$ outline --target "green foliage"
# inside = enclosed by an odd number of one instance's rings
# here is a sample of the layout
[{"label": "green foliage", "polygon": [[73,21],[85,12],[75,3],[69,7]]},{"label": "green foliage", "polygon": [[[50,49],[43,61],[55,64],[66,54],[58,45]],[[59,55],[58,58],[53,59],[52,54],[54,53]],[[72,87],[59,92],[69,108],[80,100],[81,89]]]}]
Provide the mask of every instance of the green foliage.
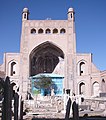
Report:
[{"label": "green foliage", "polygon": [[33,92],[35,95],[40,94],[40,90],[34,90]]},{"label": "green foliage", "polygon": [[34,86],[39,89],[46,89],[51,87],[53,83],[51,78],[49,77],[44,76],[46,75],[42,75],[34,82]]}]

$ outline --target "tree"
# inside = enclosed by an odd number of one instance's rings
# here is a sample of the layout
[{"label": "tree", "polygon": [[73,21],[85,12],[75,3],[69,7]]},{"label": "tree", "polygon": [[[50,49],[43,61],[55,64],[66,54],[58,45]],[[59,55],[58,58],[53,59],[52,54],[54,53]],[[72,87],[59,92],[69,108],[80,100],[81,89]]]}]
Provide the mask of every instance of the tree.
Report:
[{"label": "tree", "polygon": [[53,82],[51,78],[49,77],[44,76],[46,75],[42,75],[34,82],[34,86],[39,89],[43,89],[41,88],[45,89],[50,88],[52,86]]},{"label": "tree", "polygon": [[53,83],[52,78],[49,77],[44,75],[41,75],[39,78],[38,77],[34,83],[34,87],[36,87],[38,89],[42,90],[43,89],[45,93],[46,90],[50,90],[50,88],[51,88]]}]

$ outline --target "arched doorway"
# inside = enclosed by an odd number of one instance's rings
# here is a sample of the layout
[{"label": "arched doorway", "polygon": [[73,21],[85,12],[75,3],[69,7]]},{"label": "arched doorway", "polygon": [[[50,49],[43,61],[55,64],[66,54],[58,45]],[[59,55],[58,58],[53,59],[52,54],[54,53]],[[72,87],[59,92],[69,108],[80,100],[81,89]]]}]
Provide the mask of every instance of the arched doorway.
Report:
[{"label": "arched doorway", "polygon": [[99,83],[98,82],[94,82],[93,85],[93,96],[99,96]]},{"label": "arched doorway", "polygon": [[79,85],[79,94],[81,95],[85,95],[85,83],[81,82]]},{"label": "arched doorway", "polygon": [[82,60],[78,62],[77,68],[77,72],[79,76],[83,76],[88,74],[88,63],[84,60]]},{"label": "arched doorway", "polygon": [[32,76],[36,75],[40,73],[52,73],[55,68],[59,62],[59,59],[60,57],[64,59],[64,55],[62,50],[53,44],[49,42],[44,42],[46,43],[43,43],[38,46],[34,49],[32,51],[30,54],[30,76]]},{"label": "arched doorway", "polygon": [[105,93],[106,91],[106,86],[105,81],[106,80],[102,79],[101,88],[103,93]]},{"label": "arched doorway", "polygon": [[17,62],[13,60],[9,62],[8,65],[8,75],[11,76],[16,76],[20,73],[19,72],[18,62]]}]

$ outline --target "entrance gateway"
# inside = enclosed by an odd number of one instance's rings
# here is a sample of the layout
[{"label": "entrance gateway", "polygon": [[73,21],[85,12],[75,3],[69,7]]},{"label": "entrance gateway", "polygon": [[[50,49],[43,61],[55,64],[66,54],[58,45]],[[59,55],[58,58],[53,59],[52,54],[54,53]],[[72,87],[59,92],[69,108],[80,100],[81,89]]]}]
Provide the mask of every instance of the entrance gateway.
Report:
[{"label": "entrance gateway", "polygon": [[[41,94],[42,96],[51,95],[51,91],[53,88],[54,92],[54,95],[58,96],[62,96],[63,94],[63,79],[64,77],[60,75],[56,74],[47,73],[43,73],[41,74],[40,74],[30,77],[31,83],[31,91],[33,95]],[[36,81],[40,79],[43,75],[44,76],[46,81],[46,78],[50,78],[51,79],[53,83],[52,82],[51,88],[45,89],[41,89],[41,90],[35,86]]]},{"label": "entrance gateway", "polygon": [[[74,10],[73,8],[69,8],[67,12],[67,19],[63,20],[37,20],[33,20],[29,19],[29,12],[28,8],[24,8],[22,12],[22,30],[20,44],[20,52],[18,53],[5,53],[4,56],[4,60],[2,65],[0,65],[0,71],[4,71],[5,75],[10,77],[10,80],[19,85],[19,92],[22,96],[22,98],[26,100],[27,94],[30,90],[30,87],[29,78],[32,78],[31,83],[32,87],[31,89],[33,93],[33,84],[32,84],[35,79],[34,76],[36,76],[40,74],[48,74],[52,75],[53,74],[64,76],[64,80],[62,79],[57,81],[62,81],[62,89],[64,89],[64,93],[70,92],[75,94],[76,95],[82,95],[82,94],[86,97],[98,96],[100,92],[105,94],[106,90],[106,71],[102,71],[98,70],[96,66],[93,63],[92,58],[92,54],[90,53],[77,53],[76,50],[76,40],[75,19]],[[58,77],[57,76],[56,81]],[[54,81],[54,76],[53,79]]]}]

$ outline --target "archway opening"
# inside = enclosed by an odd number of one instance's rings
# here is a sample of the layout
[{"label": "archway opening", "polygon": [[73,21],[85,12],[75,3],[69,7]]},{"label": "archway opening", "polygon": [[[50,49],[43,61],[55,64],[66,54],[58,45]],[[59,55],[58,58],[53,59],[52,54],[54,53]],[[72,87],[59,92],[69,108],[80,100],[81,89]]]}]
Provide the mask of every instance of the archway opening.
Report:
[{"label": "archway opening", "polygon": [[82,95],[82,94],[85,95],[85,83],[81,82],[79,85],[79,94]]},{"label": "archway opening", "polygon": [[93,96],[96,96],[94,97],[99,96],[99,87],[100,89],[99,84],[98,82],[94,82],[93,85]]},{"label": "archway opening", "polygon": [[64,55],[62,50],[53,44],[49,42],[44,42],[46,43],[43,43],[38,46],[34,49],[32,51],[30,55],[30,76],[32,76],[36,75],[40,73],[52,73],[59,62],[59,58],[60,58],[64,59]]},{"label": "archway opening", "polygon": [[82,62],[80,64],[80,76],[84,75],[85,73],[84,74],[85,70],[85,64],[86,63]]},{"label": "archway opening", "polygon": [[106,91],[106,86],[105,81],[106,80],[102,79],[102,88],[101,88],[103,93],[105,93]]}]

